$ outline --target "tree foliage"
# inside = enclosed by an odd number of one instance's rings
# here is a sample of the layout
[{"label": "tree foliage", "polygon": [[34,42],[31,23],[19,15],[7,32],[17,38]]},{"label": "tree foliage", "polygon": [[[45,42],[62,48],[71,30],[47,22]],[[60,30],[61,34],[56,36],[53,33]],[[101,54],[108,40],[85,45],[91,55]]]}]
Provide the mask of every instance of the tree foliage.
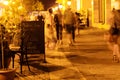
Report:
[{"label": "tree foliage", "polygon": [[29,11],[40,10],[44,10],[44,5],[42,4],[43,3],[38,0],[23,0],[23,5],[24,3],[26,10],[27,8],[28,13]]},{"label": "tree foliage", "polygon": [[10,0],[8,4],[9,5],[4,6],[3,10],[4,8],[3,13],[4,14],[2,14],[0,22],[7,28],[13,27],[13,25],[16,25],[20,23],[20,17],[21,15],[25,15],[26,14],[26,10],[23,6],[20,0]]},{"label": "tree foliage", "polygon": [[37,11],[45,9],[44,8],[43,4],[41,2],[37,1],[37,3],[36,1],[34,5],[33,3],[32,9],[33,11]]},{"label": "tree foliage", "polygon": [[2,24],[7,28],[13,27],[14,25],[18,25],[20,23],[20,19],[21,15],[25,15],[26,16],[28,12],[35,10],[43,10],[44,8],[44,7],[41,2],[40,2],[37,0],[9,0],[9,4],[4,6],[3,10],[4,8],[3,13],[0,19],[0,23]]}]

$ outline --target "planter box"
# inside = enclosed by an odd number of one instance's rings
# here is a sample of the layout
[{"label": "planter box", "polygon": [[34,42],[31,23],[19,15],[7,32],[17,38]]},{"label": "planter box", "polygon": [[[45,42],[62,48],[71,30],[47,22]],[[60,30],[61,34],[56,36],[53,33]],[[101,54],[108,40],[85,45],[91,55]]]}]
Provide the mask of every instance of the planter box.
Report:
[{"label": "planter box", "polygon": [[13,69],[1,69],[0,72],[0,80],[14,80],[15,75],[15,71],[17,70]]}]

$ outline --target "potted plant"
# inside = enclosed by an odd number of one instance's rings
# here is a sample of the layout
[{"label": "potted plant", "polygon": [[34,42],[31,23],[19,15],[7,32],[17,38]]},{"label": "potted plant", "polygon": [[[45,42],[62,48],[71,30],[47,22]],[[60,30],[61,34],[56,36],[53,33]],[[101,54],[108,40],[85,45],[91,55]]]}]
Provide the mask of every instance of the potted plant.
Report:
[{"label": "potted plant", "polygon": [[11,52],[9,48],[8,42],[6,38],[7,34],[6,35],[5,27],[2,25],[0,25],[0,33],[1,31],[0,36],[0,60],[1,58],[0,63],[0,79],[3,80],[14,80],[15,73],[15,69],[10,69],[9,66],[11,59]]},{"label": "potted plant", "polygon": [[1,58],[0,63],[0,79],[3,80],[14,80],[15,73],[15,69],[13,69],[11,68],[10,70],[9,66],[11,59],[11,52],[9,48],[8,42],[6,37],[8,36],[5,30],[5,27],[2,25],[0,25],[0,33],[1,31],[0,38],[0,42],[1,40],[0,45],[0,60]]}]

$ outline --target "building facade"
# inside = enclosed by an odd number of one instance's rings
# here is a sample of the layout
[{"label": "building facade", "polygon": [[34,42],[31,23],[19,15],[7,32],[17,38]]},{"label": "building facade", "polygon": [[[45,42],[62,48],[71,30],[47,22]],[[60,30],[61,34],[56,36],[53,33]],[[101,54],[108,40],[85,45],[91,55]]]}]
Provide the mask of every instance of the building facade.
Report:
[{"label": "building facade", "polygon": [[85,11],[87,16],[89,19],[89,24],[90,26],[102,28],[109,29],[108,19],[111,11],[113,8],[118,9],[120,9],[120,0],[66,0],[62,0],[62,5],[64,2],[64,7],[65,5],[64,10],[67,5],[67,3],[68,1],[71,2],[71,5],[70,5],[72,9],[72,10],[76,12],[76,11],[79,12],[83,10]]}]

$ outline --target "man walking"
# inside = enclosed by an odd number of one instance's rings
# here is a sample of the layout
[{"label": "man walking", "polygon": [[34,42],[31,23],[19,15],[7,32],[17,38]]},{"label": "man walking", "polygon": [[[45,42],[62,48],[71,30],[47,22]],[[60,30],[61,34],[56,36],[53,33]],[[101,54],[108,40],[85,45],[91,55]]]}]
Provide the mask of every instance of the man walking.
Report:
[{"label": "man walking", "polygon": [[62,43],[62,22],[63,16],[60,9],[58,8],[57,12],[54,17],[54,19],[56,26],[56,33],[57,39],[57,43],[60,44]]},{"label": "man walking", "polygon": [[74,14],[69,6],[65,11],[64,14],[64,18],[63,16],[64,23],[63,23],[65,27],[66,31],[68,35],[69,43],[69,45],[73,45],[72,44],[74,40],[75,34],[74,36],[75,33],[74,32],[75,28],[74,30],[75,19]]}]

